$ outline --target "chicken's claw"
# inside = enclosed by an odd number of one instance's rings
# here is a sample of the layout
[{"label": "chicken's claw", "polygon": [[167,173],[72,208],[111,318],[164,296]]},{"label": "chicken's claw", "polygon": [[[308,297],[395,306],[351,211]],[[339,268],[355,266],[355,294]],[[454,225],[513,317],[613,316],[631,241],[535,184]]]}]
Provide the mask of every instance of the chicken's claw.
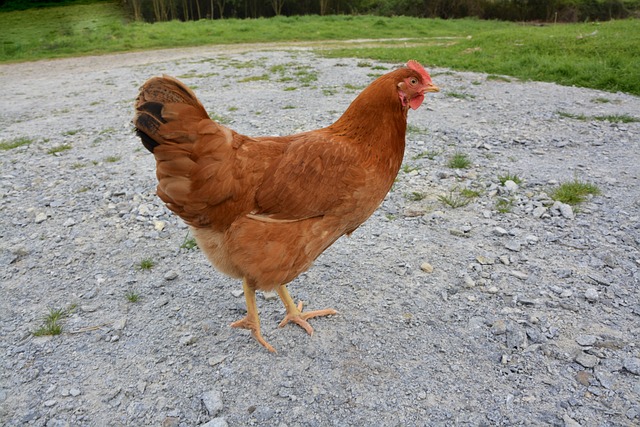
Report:
[{"label": "chicken's claw", "polygon": [[290,322],[295,323],[304,329],[309,335],[313,335],[314,330],[307,321],[308,319],[321,316],[334,315],[338,313],[335,309],[330,309],[316,310],[302,313],[303,304],[302,300],[296,305],[289,294],[285,285],[281,285],[276,289],[287,310],[287,314],[283,320],[279,325],[279,327],[283,327]]},{"label": "chicken's claw", "polygon": [[269,344],[262,336],[260,330],[260,326],[252,319],[247,315],[246,317],[230,324],[230,326],[234,328],[238,328],[247,329],[251,331],[251,335],[262,345],[268,350],[273,353],[277,352],[274,347]]}]

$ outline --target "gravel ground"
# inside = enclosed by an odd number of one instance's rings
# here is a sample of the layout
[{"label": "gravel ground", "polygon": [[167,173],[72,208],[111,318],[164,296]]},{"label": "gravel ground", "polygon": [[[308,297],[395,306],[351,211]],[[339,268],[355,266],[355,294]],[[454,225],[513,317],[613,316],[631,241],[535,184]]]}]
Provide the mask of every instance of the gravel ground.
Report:
[{"label": "gravel ground", "polygon": [[[640,211],[640,124],[595,120],[596,115],[640,115],[639,97],[439,69],[431,71],[442,92],[430,96],[420,110],[410,112],[405,164],[391,193],[374,216],[350,237],[339,240],[289,287],[294,298],[306,301],[310,309],[334,307],[340,315],[312,320],[316,333],[310,338],[298,327],[277,328],[285,309],[273,295],[258,296],[264,337],[280,352],[270,355],[245,332],[227,326],[245,314],[240,283],[215,272],[199,250],[181,247],[188,237],[186,227],[155,197],[154,161],[131,132],[132,105],[139,86],[150,76],[166,73],[177,76],[193,87],[207,108],[233,128],[248,135],[285,134],[324,126],[334,121],[372,77],[397,66],[353,59],[325,59],[304,48],[259,51],[245,47],[173,50],[1,66],[0,140],[31,139],[30,144],[2,151],[0,197],[0,330],[0,424],[47,426],[330,426],[579,426],[631,426],[640,424]],[[602,192],[573,209],[550,199],[549,192],[556,184],[577,179],[595,184]],[[52,310],[61,310],[61,336],[34,336]],[[457,170],[446,165],[456,151],[471,158],[470,168]],[[446,204],[439,197],[470,202],[456,209]],[[516,175],[523,182],[501,184],[499,176]],[[153,260],[153,268],[141,269],[142,260]]]}]

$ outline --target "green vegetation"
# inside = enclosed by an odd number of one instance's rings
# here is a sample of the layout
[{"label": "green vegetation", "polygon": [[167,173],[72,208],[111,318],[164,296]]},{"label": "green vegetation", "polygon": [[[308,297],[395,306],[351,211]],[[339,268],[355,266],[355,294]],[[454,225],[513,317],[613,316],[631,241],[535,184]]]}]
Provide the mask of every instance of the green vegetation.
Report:
[{"label": "green vegetation", "polygon": [[193,249],[197,247],[197,243],[194,237],[189,237],[189,233],[187,233],[183,242],[180,247],[181,248],[189,250]]},{"label": "green vegetation", "polygon": [[63,144],[51,148],[48,150],[47,151],[48,154],[57,154],[71,149],[73,147],[69,144]]},{"label": "green vegetation", "polygon": [[520,183],[521,185],[522,181],[519,176],[507,172],[506,174],[498,176],[498,179],[501,185],[503,185],[508,181],[510,180],[519,185]]},{"label": "green vegetation", "polygon": [[575,205],[584,202],[588,195],[596,195],[600,194],[599,188],[593,184],[581,182],[576,179],[574,181],[566,182],[561,184],[550,193],[550,197],[555,200],[566,204]]},{"label": "green vegetation", "polygon": [[467,168],[471,165],[471,161],[466,153],[456,152],[450,158],[447,164],[448,167],[455,169],[463,169]]},{"label": "green vegetation", "polygon": [[138,294],[131,290],[130,290],[125,293],[125,296],[128,302],[133,303],[134,303],[138,302],[140,298],[139,294]]},{"label": "green vegetation", "polygon": [[151,259],[150,258],[146,258],[142,260],[141,260],[138,266],[140,270],[149,270],[155,266],[155,262]]},{"label": "green vegetation", "polygon": [[442,203],[454,209],[468,205],[471,201],[473,197],[468,197],[462,194],[462,192],[457,189],[453,189],[447,194],[438,196],[438,200]]},{"label": "green vegetation", "polygon": [[4,151],[16,148],[22,146],[31,144],[34,141],[30,139],[25,137],[20,137],[22,138],[18,138],[7,141],[0,141],[0,150]]},{"label": "green vegetation", "polygon": [[424,193],[420,192],[414,192],[416,191],[409,193],[407,193],[404,195],[407,200],[412,201],[419,201],[423,200],[426,196]]},{"label": "green vegetation", "polygon": [[587,116],[583,114],[575,114],[562,111],[558,111],[558,114],[560,117],[583,121],[607,121],[613,123],[629,123],[640,122],[640,118],[634,117],[626,114],[616,115],[618,114],[609,115]]},{"label": "green vegetation", "polygon": [[118,162],[121,158],[118,156],[109,156],[105,158],[104,161],[108,163],[113,163]]},{"label": "green vegetation", "polygon": [[60,323],[63,318],[68,317],[71,312],[75,309],[75,305],[71,305],[68,309],[56,309],[50,308],[48,314],[44,318],[44,325],[39,328],[33,332],[33,336],[60,335],[64,329]]},{"label": "green vegetation", "polygon": [[[399,64],[412,57],[427,65],[488,73],[492,76],[508,76],[526,80],[551,81],[558,83],[640,95],[640,55],[636,54],[640,41],[640,19],[574,24],[525,25],[520,23],[466,19],[451,20],[369,16],[299,16],[246,20],[238,19],[158,22],[154,24],[129,21],[116,2],[98,2],[0,13],[0,62],[10,62],[138,50],[218,44],[280,42],[298,43],[324,41],[317,44],[323,55],[335,57],[359,57],[365,65],[372,59]],[[339,40],[367,38],[381,40],[364,44],[343,43]],[[316,77],[311,73],[297,77],[307,84]],[[381,39],[404,38],[413,37],[401,43]]]},{"label": "green vegetation", "polygon": [[507,213],[511,212],[514,204],[514,200],[511,198],[499,198],[496,202],[495,206],[497,211],[500,213]]}]

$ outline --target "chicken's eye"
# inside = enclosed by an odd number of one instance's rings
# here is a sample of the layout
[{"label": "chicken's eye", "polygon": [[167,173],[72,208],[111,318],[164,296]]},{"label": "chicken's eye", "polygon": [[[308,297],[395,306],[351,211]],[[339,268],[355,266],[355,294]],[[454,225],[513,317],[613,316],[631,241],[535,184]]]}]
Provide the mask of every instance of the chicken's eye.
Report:
[{"label": "chicken's eye", "polygon": [[410,84],[412,85],[416,85],[418,82],[416,78],[411,78],[410,80]]}]

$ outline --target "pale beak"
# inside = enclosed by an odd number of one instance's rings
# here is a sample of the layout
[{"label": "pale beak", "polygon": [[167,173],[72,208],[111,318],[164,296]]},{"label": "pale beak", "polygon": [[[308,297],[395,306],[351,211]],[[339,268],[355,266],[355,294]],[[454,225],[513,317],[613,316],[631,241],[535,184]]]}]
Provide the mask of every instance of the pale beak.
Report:
[{"label": "pale beak", "polygon": [[424,91],[425,93],[430,92],[439,92],[439,88],[433,84],[428,85]]}]

